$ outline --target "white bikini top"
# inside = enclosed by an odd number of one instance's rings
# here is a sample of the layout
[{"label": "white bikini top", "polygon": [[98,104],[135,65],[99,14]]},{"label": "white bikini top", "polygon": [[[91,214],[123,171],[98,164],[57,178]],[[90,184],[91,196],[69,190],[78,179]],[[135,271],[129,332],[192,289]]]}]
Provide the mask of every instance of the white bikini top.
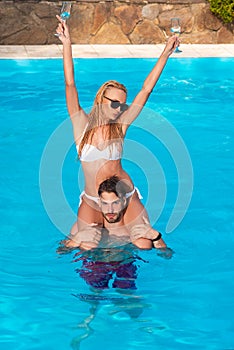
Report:
[{"label": "white bikini top", "polygon": [[[91,144],[85,144],[83,147],[80,158],[81,161],[91,162],[97,160],[103,159],[108,160],[117,160],[121,158],[122,156],[122,147],[120,143],[115,142],[109,145],[105,148],[102,150],[100,150],[96,147]],[[79,149],[79,145],[76,145],[77,153]]]},{"label": "white bikini top", "polygon": [[[122,155],[122,143],[120,142],[112,142],[112,143],[102,150],[99,149],[91,144],[84,144],[80,157],[79,156],[80,161],[92,162],[93,161],[102,159],[109,160],[116,160],[121,159]],[[87,124],[82,134],[81,139],[81,141],[87,129],[88,125],[89,124]],[[77,144],[76,147],[78,155],[79,155],[79,148],[80,144]]]}]

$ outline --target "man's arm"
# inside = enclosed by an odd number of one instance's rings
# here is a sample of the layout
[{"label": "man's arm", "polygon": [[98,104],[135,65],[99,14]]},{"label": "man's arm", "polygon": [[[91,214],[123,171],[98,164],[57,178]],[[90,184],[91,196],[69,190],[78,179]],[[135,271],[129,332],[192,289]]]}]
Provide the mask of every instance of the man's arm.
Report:
[{"label": "man's arm", "polygon": [[154,247],[157,249],[164,248],[168,247],[167,246],[163,239],[162,240],[162,235],[161,233],[157,231],[152,229],[155,234],[156,232],[156,235],[154,239],[151,239],[152,242]]},{"label": "man's arm", "polygon": [[[150,249],[153,247],[157,249],[164,248],[168,247],[162,238],[162,237],[161,233],[151,228],[146,231],[146,227],[143,223],[142,225],[136,225],[132,228],[130,236],[131,238],[132,243],[141,249]],[[151,237],[155,237],[156,238],[151,238]]]},{"label": "man's arm", "polygon": [[95,224],[91,224],[91,225],[86,227],[80,231],[76,233],[71,235],[68,239],[62,241],[61,243],[67,248],[79,248],[85,250],[89,250],[97,247],[101,239],[102,233],[102,229]]},{"label": "man's arm", "polygon": [[131,242],[134,244],[134,245],[140,249],[143,249],[148,250],[152,249],[153,245],[151,240],[149,239],[143,238],[139,238]]}]

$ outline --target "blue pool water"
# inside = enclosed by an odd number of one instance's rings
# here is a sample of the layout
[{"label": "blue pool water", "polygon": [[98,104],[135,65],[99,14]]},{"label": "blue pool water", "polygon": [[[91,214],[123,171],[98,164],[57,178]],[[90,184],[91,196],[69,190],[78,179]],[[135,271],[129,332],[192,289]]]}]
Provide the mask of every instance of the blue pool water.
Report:
[{"label": "blue pool water", "polygon": [[[1,138],[1,244],[0,277],[1,293],[0,316],[1,328],[0,349],[14,350],[29,349],[57,350],[76,349],[100,349],[105,346],[112,350],[119,349],[234,349],[234,282],[233,193],[233,139],[234,59],[175,59],[171,58],[144,112],[128,132],[123,164],[144,196],[143,200],[156,227],[162,232],[166,242],[176,252],[170,260],[157,255],[155,250],[133,252],[134,263],[137,269],[136,290],[117,290],[111,286],[100,293],[94,292],[79,273],[82,260],[73,253],[62,255],[55,253],[60,241],[68,231],[77,210],[78,197],[82,189],[83,180],[72,139],[72,132],[65,105],[62,66],[62,60],[0,60],[1,84],[0,90]],[[154,62],[150,59],[76,59],[75,66],[81,100],[85,108],[90,106],[96,90],[106,80],[115,79],[127,85],[129,92],[127,101],[131,101]]]}]

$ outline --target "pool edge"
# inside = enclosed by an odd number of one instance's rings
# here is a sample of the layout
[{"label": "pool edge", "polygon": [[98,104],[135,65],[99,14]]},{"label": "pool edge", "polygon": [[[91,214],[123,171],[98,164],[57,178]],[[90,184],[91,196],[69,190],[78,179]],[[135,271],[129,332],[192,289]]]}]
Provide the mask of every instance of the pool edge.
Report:
[{"label": "pool edge", "polygon": [[[164,44],[148,45],[97,45],[72,45],[73,49],[73,57],[76,58],[158,58],[163,49]],[[19,46],[0,45],[0,59],[37,59],[62,58],[62,45],[52,45],[17,45]],[[190,58],[213,57],[234,57],[234,44],[181,44],[181,48],[182,52],[178,54],[174,53],[171,57],[178,58]]]}]

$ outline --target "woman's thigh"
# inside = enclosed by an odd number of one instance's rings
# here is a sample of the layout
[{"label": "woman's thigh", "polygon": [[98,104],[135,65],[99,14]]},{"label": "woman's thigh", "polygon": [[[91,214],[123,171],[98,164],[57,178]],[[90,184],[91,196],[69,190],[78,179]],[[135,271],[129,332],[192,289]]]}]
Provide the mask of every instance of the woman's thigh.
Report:
[{"label": "woman's thigh", "polygon": [[132,226],[142,224],[149,223],[149,218],[147,212],[145,208],[141,202],[136,192],[135,192],[131,198],[127,207],[124,217],[124,221],[127,226],[132,227]]},{"label": "woman's thigh", "polygon": [[91,204],[93,203],[87,204],[89,203],[85,200],[83,200],[78,210],[77,226],[78,230],[82,230],[85,226],[93,224],[103,225],[103,217],[100,210],[99,210],[97,205],[95,203]]}]

